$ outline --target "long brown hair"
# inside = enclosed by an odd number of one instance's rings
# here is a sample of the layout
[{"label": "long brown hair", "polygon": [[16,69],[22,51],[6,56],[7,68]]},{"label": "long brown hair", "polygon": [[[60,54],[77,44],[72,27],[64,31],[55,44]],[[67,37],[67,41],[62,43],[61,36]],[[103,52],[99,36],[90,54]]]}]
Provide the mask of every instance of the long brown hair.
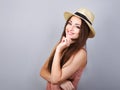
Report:
[{"label": "long brown hair", "polygon": [[[82,24],[81,24],[79,36],[75,41],[75,42],[68,47],[61,52],[63,52],[61,58],[60,63],[61,69],[63,65],[69,60],[71,56],[77,53],[86,43],[86,41],[88,37],[90,30],[88,26],[85,22],[85,21],[81,19],[82,20]],[[55,52],[57,46],[54,47],[56,48],[54,48],[52,53],[51,53],[49,58],[47,59],[49,59],[48,68],[49,72],[51,72],[51,69],[54,56]],[[64,30],[61,36],[61,38],[58,44],[59,44],[63,36],[66,36],[65,29],[66,29],[66,25],[67,25],[69,20],[70,20],[72,16],[66,21],[65,27],[64,25]]]}]

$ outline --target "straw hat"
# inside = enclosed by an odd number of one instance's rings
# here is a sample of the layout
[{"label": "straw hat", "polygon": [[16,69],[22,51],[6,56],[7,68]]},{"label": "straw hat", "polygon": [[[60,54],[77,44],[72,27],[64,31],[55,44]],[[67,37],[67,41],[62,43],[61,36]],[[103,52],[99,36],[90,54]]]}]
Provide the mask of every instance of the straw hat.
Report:
[{"label": "straw hat", "polygon": [[74,14],[69,12],[65,12],[64,14],[64,18],[67,20],[73,15],[74,15],[84,20],[87,24],[90,29],[90,32],[88,37],[91,38],[93,38],[95,36],[95,32],[93,27],[92,26],[94,19],[95,16],[94,15],[91,11],[85,8],[81,8],[77,10]]}]

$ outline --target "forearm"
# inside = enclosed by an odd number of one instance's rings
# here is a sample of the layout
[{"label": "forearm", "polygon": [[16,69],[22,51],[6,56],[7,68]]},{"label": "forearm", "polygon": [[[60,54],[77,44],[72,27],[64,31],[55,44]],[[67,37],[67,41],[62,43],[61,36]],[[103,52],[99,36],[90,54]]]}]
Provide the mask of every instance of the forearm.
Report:
[{"label": "forearm", "polygon": [[57,83],[61,83],[59,82],[61,77],[62,71],[60,67],[60,58],[61,56],[59,50],[56,50],[53,61],[51,72],[51,82],[55,84]]},{"label": "forearm", "polygon": [[49,72],[47,67],[48,65],[48,59],[42,67],[40,71],[40,76],[44,78],[46,80],[50,82],[51,82],[51,76],[50,72]]}]

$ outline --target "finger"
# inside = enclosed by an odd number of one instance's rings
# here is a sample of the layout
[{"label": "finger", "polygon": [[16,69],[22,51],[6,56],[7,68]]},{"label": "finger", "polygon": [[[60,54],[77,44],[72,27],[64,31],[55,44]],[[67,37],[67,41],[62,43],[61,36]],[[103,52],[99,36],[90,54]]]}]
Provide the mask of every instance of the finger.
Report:
[{"label": "finger", "polygon": [[67,90],[71,90],[71,86],[70,86],[69,82],[66,82],[64,86],[65,86],[64,89]]},{"label": "finger", "polygon": [[69,90],[68,86],[69,85],[65,84],[64,90]]},{"label": "finger", "polygon": [[70,46],[71,42],[71,40],[66,38],[66,42],[67,46]]},{"label": "finger", "polygon": [[65,38],[66,39],[63,35],[62,40],[62,42],[65,42]]},{"label": "finger", "polygon": [[64,89],[66,90],[70,90],[70,87],[68,82],[67,82],[63,85],[65,86]]},{"label": "finger", "polygon": [[68,85],[69,83],[69,90],[74,90],[74,87],[71,81],[69,81]]},{"label": "finger", "polygon": [[71,90],[74,90],[75,89],[72,83],[71,84],[70,82]]},{"label": "finger", "polygon": [[60,86],[63,90],[68,90],[68,87],[67,82],[62,83]]},{"label": "finger", "polygon": [[67,36],[67,41],[71,44],[72,43],[72,39],[68,37]]}]

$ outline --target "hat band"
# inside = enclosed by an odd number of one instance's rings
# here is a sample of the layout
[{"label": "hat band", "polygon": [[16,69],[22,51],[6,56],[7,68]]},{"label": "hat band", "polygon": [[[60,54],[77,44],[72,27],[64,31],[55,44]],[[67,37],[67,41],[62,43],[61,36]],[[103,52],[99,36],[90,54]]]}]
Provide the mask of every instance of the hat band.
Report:
[{"label": "hat band", "polygon": [[92,25],[92,24],[88,19],[87,17],[82,14],[78,12],[75,13],[75,14],[83,18],[87,21]]}]

